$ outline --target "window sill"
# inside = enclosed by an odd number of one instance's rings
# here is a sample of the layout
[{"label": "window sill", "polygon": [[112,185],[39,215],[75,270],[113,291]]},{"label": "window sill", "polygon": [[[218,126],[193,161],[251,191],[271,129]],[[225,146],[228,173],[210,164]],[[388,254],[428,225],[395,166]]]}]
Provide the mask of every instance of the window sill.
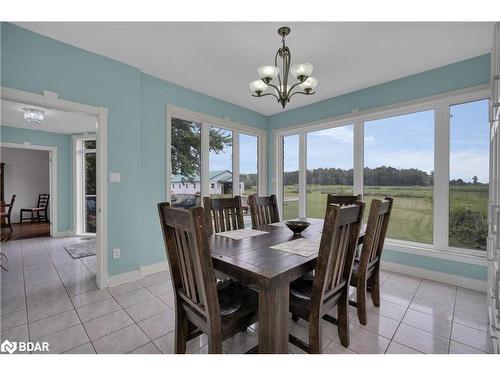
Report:
[{"label": "window sill", "polygon": [[485,266],[489,265],[486,256],[487,256],[486,251],[482,252],[475,250],[455,249],[444,250],[435,248],[431,245],[420,244],[416,243],[393,240],[388,240],[385,245],[385,248],[392,251],[407,253],[424,256],[442,259],[464,263]]}]

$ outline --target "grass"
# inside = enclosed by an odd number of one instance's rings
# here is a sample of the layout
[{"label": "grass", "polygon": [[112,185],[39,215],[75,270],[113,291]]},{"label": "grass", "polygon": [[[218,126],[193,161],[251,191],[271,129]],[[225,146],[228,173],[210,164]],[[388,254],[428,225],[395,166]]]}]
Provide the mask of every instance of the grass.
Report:
[{"label": "grass", "polygon": [[[431,244],[433,240],[433,187],[411,186],[364,186],[364,199],[366,203],[365,220],[368,216],[369,208],[372,199],[376,198],[383,199],[386,195],[394,198],[394,205],[388,232],[388,238]],[[466,205],[483,215],[487,215],[488,187],[483,185],[468,185],[466,186],[452,186],[450,194],[450,206],[452,210],[456,207]],[[352,194],[352,187],[340,185],[307,185],[307,217],[324,218],[327,194],[348,195]],[[284,194],[287,199],[296,199],[285,203],[284,212],[284,219],[298,218],[298,185],[292,186],[285,186]],[[450,245],[458,247],[470,247],[470,245],[450,237]]]}]

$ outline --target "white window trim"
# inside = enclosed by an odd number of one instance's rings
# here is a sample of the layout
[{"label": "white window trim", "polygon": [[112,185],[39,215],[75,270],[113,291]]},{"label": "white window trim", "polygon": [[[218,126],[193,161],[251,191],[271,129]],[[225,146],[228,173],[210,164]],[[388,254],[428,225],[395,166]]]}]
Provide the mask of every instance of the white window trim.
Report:
[{"label": "white window trim", "polygon": [[[408,241],[387,239],[388,248],[396,249],[421,255],[435,256],[438,252],[448,259],[452,258],[461,261],[480,258],[481,265],[486,255],[485,251],[470,249],[461,249],[448,246],[449,178],[449,154],[450,148],[449,135],[450,131],[449,110],[451,105],[459,104],[489,98],[491,91],[489,84],[469,88],[372,109],[362,111],[354,110],[351,114],[343,115],[326,119],[274,130],[273,135],[275,150],[274,190],[277,195],[280,211],[283,206],[282,182],[283,170],[283,136],[298,135],[305,139],[307,133],[341,126],[354,125],[354,176],[353,187],[354,193],[362,193],[363,189],[364,145],[364,122],[429,110],[433,110],[435,115],[434,166],[435,173],[434,196],[434,220],[433,229],[434,239],[433,244],[424,244]],[[299,208],[300,217],[305,217],[306,209],[306,199],[300,195],[300,191],[306,191],[305,180],[299,178]],[[299,170],[299,175],[305,174],[306,162],[306,145],[303,145],[304,151],[299,151],[299,165],[304,171]]]},{"label": "white window trim", "polygon": [[89,233],[84,231],[84,223],[83,218],[85,210],[84,203],[84,176],[83,155],[87,153],[93,153],[97,154],[97,149],[89,150],[85,150],[83,147],[83,142],[89,140],[97,140],[96,134],[82,134],[80,135],[72,135],[73,141],[73,151],[74,161],[73,170],[74,192],[73,200],[74,210],[74,216],[73,221],[76,235],[81,236],[95,236],[95,233]]},{"label": "white window trim", "polygon": [[213,125],[219,128],[232,131],[233,136],[232,153],[233,195],[233,196],[240,195],[239,186],[239,178],[240,148],[239,135],[242,133],[257,137],[258,141],[258,158],[257,162],[258,174],[258,187],[257,191],[259,195],[267,195],[267,166],[265,161],[267,160],[267,131],[232,121],[228,117],[221,118],[193,111],[180,107],[174,105],[166,102],[166,200],[170,202],[171,170],[171,119],[176,118],[201,123],[201,196],[209,196],[209,126]]}]

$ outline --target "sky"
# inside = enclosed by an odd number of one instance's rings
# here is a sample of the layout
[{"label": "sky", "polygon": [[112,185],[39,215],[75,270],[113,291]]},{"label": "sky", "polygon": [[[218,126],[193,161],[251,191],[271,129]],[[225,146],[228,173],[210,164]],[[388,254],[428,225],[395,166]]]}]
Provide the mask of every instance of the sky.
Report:
[{"label": "sky", "polygon": [[[372,168],[384,165],[399,168],[417,168],[430,173],[434,168],[434,111],[424,111],[400,116],[365,122],[365,161],[365,166]],[[477,175],[480,182],[488,182],[489,166],[489,141],[488,104],[487,99],[453,106],[450,109],[451,120],[450,125],[450,178],[471,182],[473,176]],[[307,169],[332,167],[346,169],[353,168],[353,125],[307,133]],[[298,170],[298,135],[285,137],[284,144],[285,155],[284,164],[285,171]]]},{"label": "sky", "polygon": [[[434,112],[430,110],[400,116],[365,122],[365,166],[372,168],[384,165],[399,168],[416,168],[430,173],[434,168]],[[488,104],[487,100],[473,102],[455,105],[450,108],[450,178],[470,182],[476,174],[481,182],[488,182],[489,168],[489,141]],[[346,126],[307,133],[307,169],[332,168],[353,169],[353,125]],[[240,133],[240,173],[257,173],[257,137]],[[297,134],[284,138],[284,171],[293,171],[299,168],[298,148],[299,138]],[[232,150],[229,146],[220,154],[210,153],[210,170],[232,169]]]}]

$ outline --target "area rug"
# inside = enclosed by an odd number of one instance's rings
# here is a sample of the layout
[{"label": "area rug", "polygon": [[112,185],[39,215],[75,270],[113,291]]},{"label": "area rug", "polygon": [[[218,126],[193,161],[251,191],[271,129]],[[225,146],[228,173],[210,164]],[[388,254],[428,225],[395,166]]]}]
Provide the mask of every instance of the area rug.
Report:
[{"label": "area rug", "polygon": [[96,255],[96,248],[95,239],[93,238],[86,239],[82,238],[78,242],[69,244],[64,246],[66,250],[73,259],[76,259]]}]

